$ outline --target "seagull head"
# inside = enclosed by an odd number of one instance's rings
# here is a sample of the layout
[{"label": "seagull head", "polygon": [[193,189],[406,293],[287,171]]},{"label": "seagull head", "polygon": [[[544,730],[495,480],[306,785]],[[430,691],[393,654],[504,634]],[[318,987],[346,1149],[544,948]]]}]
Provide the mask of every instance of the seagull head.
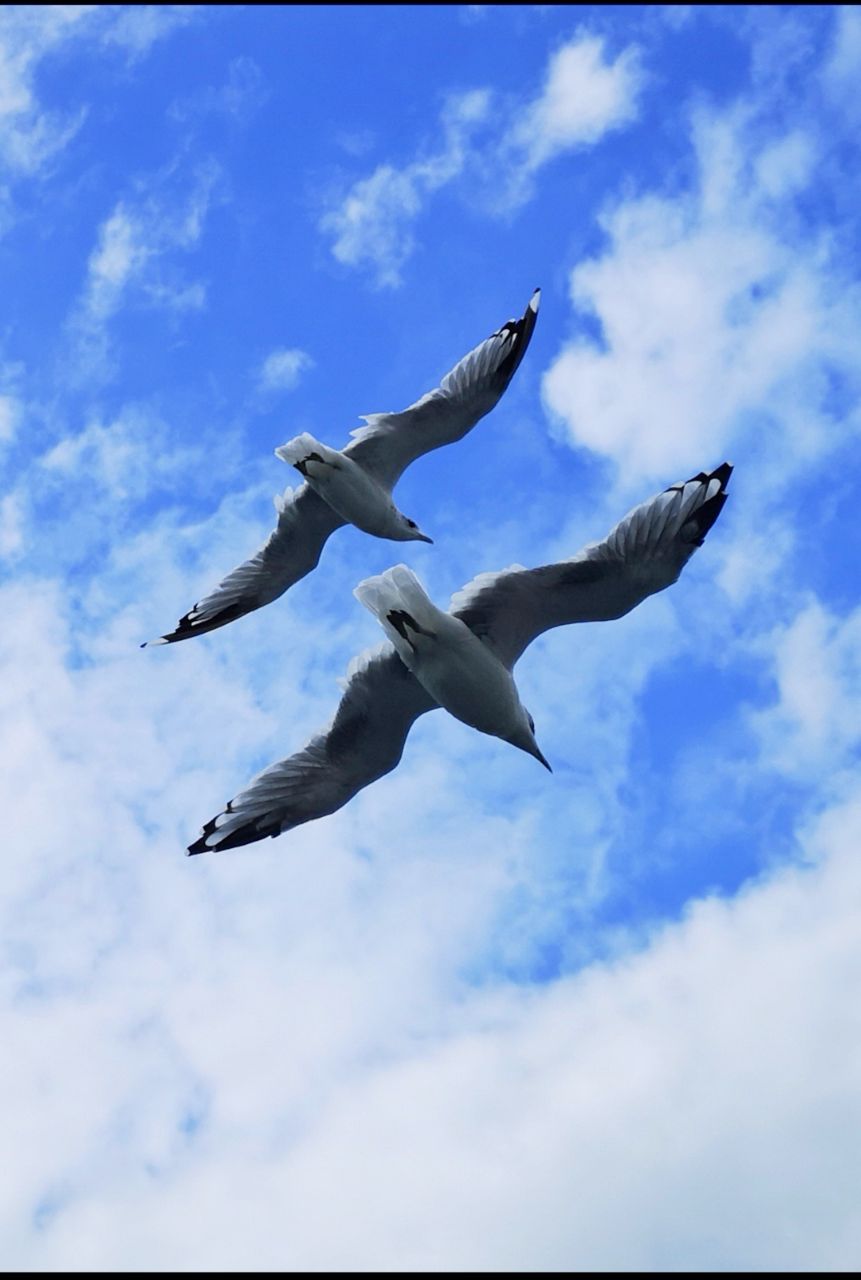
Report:
[{"label": "seagull head", "polygon": [[417,524],[412,520],[400,513],[398,513],[400,519],[399,526],[399,535],[396,540],[409,541],[416,540],[431,544],[433,540],[419,529]]},{"label": "seagull head", "polygon": [[535,736],[535,727],[533,717],[522,707],[523,715],[514,733],[509,736],[506,740],[513,745],[523,750],[538,760],[548,771],[553,772],[551,767],[538,746]]}]

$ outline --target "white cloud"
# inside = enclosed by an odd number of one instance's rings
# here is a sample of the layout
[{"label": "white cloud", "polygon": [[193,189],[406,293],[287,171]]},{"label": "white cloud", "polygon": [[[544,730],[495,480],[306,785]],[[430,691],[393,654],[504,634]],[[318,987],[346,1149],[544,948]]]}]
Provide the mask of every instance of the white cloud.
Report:
[{"label": "white cloud", "polygon": [[76,29],[88,18],[94,6],[59,6],[7,6],[0,15],[0,162],[12,171],[24,174],[34,173],[54,154],[65,146],[80,126],[85,114],[83,109],[65,116],[43,110],[40,106],[33,87],[34,74],[40,60],[76,33]]},{"label": "white cloud", "polygon": [[324,215],[319,226],[334,235],[332,251],[337,260],[348,266],[368,266],[374,271],[378,285],[392,287],[399,285],[401,268],[414,250],[415,240],[411,226],[429,195],[454,179],[463,169],[469,154],[469,135],[485,121],[490,105],[490,96],[485,90],[478,90],[449,98],[443,113],[444,142],[440,150],[401,169],[385,164],[379,166],[370,176],[355,183],[341,204]]},{"label": "white cloud", "polygon": [[802,190],[812,178],[816,157],[816,149],[810,137],[797,130],[787,134],[772,144],[765,146],[756,159],[754,166],[757,186],[763,197],[776,201]]},{"label": "white cloud", "polygon": [[99,230],[99,244],[92,254],[88,264],[88,285],[86,309],[94,319],[103,319],[113,313],[126,286],[131,278],[142,270],[153,249],[145,243],[142,229],[121,203]]},{"label": "white cloud", "polygon": [[155,42],[170,34],[177,29],[196,21],[201,17],[201,10],[196,5],[111,5],[109,14],[103,14],[100,34],[101,42],[106,45],[116,45],[124,49],[134,58],[144,56]]},{"label": "white cloud", "polygon": [[593,145],[608,132],[630,122],[636,117],[641,83],[637,51],[629,47],[613,61],[606,60],[603,40],[597,37],[584,36],[560,48],[550,59],[542,94],[527,107],[522,122],[515,132],[517,144],[524,150],[526,168],[534,170],[561,152],[580,146]]},{"label": "white cloud", "polygon": [[291,390],[297,385],[304,372],[313,366],[314,362],[306,352],[296,348],[289,349],[285,348],[272,351],[263,362],[259,376],[259,384],[263,390],[272,391]]},{"label": "white cloud", "polygon": [[14,396],[6,394],[0,394],[0,442],[9,442],[15,437],[20,417],[20,404]]},{"label": "white cloud", "polygon": [[[481,943],[516,856],[535,846],[527,824],[469,814],[450,804],[444,765],[392,780],[399,803],[364,795],[359,819],[344,814],[267,847],[210,863],[183,861],[175,846],[202,788],[223,785],[262,727],[236,664],[209,650],[146,666],[114,644],[71,673],[66,666],[70,616],[58,590],[5,591],[0,661],[33,677],[5,683],[3,779],[22,818],[2,886],[16,998],[0,1005],[5,1035],[18,1049],[3,1059],[4,1147],[7,1258],[11,1266],[51,1267],[72,1256],[79,1267],[213,1267],[299,1269],[846,1269],[861,1245],[857,1214],[859,1082],[852,1011],[859,978],[856,922],[861,899],[861,796],[848,796],[798,832],[808,866],[780,870],[731,900],[703,899],[641,949],[540,987],[470,989],[457,975]],[[171,564],[170,539],[148,540],[153,578]],[[86,930],[63,928],[71,914],[86,913]],[[377,850],[370,865],[354,853],[365,842]]]},{"label": "white cloud", "polygon": [[70,327],[76,347],[76,371],[91,376],[105,369],[109,345],[107,324],[133,290],[149,304],[180,312],[203,307],[206,296],[203,282],[186,282],[170,271],[169,263],[172,253],[192,250],[200,240],[221,172],[212,161],[198,165],[187,190],[177,193],[174,167],[139,184],[148,194],[139,194],[120,200],[98,231],[98,242],[89,259],[84,289],[71,317]]},{"label": "white cloud", "polygon": [[850,117],[857,120],[859,113],[857,89],[858,78],[861,73],[861,16],[856,5],[841,5],[835,7],[836,18],[833,45],[828,59],[823,69],[823,82],[826,90],[840,108],[846,111]]},{"label": "white cloud", "polygon": [[415,239],[408,226],[423,206],[416,176],[410,171],[398,171],[387,164],[378,167],[370,177],[355,184],[339,209],[331,211],[321,220],[321,229],[335,233],[332,251],[337,260],[349,266],[371,265],[376,272],[377,283],[384,286],[394,286],[400,283],[400,270],[415,248]]},{"label": "white cloud", "polygon": [[[253,770],[302,740],[332,709],[331,648],[355,648],[357,623],[319,587],[310,610],[294,594],[212,639],[141,654],[137,646],[261,540],[253,494],[235,494],[205,521],[143,507],[168,449],[153,422],[129,412],[57,443],[30,479],[46,514],[32,529],[50,555],[0,591],[0,799],[10,823],[0,906],[7,985],[0,1001],[0,1036],[17,1050],[2,1059],[0,1153],[3,1236],[9,1265],[46,1268],[72,1256],[79,1267],[144,1267],[641,1269],[847,1267],[857,1254],[855,1117],[860,1097],[847,1016],[856,988],[861,799],[848,793],[796,833],[810,867],[780,871],[731,900],[692,903],[686,919],[642,941],[616,940],[616,959],[540,986],[469,981],[491,953],[510,966],[589,912],[570,892],[571,862],[581,865],[584,899],[619,804],[639,695],[653,665],[681,642],[669,594],[616,624],[543,640],[548,661],[522,662],[525,699],[579,725],[543,834],[534,781],[495,745],[440,714],[415,727],[403,766],[334,816],[230,857],[184,860],[181,849],[195,829]],[[82,504],[107,536],[62,586],[55,549],[77,536],[68,514]],[[356,561],[333,545],[326,578],[343,598],[358,575]],[[691,568],[683,584],[694,619],[712,589]],[[197,445],[175,476],[218,470]],[[835,707],[852,673],[837,660]],[[801,716],[805,742],[820,730]]]},{"label": "white cloud", "polygon": [[77,486],[86,477],[88,483],[107,489],[113,502],[128,498],[131,487],[137,498],[142,497],[158,472],[180,468],[183,462],[169,452],[164,427],[148,415],[127,408],[117,419],[107,424],[94,419],[78,434],[66,436],[41,457],[40,463],[47,473],[65,484],[73,476]]},{"label": "white cloud", "polygon": [[601,342],[581,336],[566,344],[546,373],[543,386],[545,405],[571,441],[614,461],[626,486],[657,478],[731,454],[742,430],[749,441],[751,415],[758,414],[771,442],[767,463],[774,476],[836,445],[840,436],[825,407],[830,372],[855,379],[861,371],[847,335],[859,327],[857,305],[823,239],[799,237],[794,224],[792,198],[814,175],[813,140],[796,132],[758,142],[755,123],[744,110],[721,116],[698,115],[693,136],[700,166],[698,191],[678,198],[647,196],[621,202],[601,219],[610,244],[602,256],[580,263],[571,274],[571,296],[576,309],[596,318],[601,326]]},{"label": "white cloud", "polygon": [[628,48],[613,61],[606,61],[603,40],[583,33],[551,55],[542,92],[532,99],[503,102],[486,88],[449,97],[442,115],[443,142],[441,147],[404,166],[379,164],[372,174],[354,183],[344,198],[321,219],[320,229],[333,235],[332,253],[343,264],[371,269],[379,286],[394,287],[400,283],[402,268],[417,247],[413,226],[431,195],[464,176],[480,186],[487,211],[507,213],[530,196],[534,174],[557,155],[573,148],[594,145],[607,133],[635,119],[642,82],[636,49]]},{"label": "white cloud", "polygon": [[262,71],[253,59],[244,54],[230,61],[226,83],[218,87],[209,86],[172,104],[168,113],[177,121],[188,122],[211,113],[220,113],[237,122],[245,121],[268,97],[268,89]]},{"label": "white cloud", "polygon": [[40,64],[49,56],[56,56],[74,41],[90,41],[105,47],[118,46],[134,57],[143,56],[155,41],[197,17],[195,6],[29,5],[6,5],[0,12],[0,164],[19,177],[35,174],[70,142],[85,121],[87,112],[85,104],[64,113],[47,111],[41,106],[35,85]]},{"label": "white cloud", "polygon": [[13,492],[0,499],[0,557],[11,558],[21,549],[24,540],[23,527],[23,507],[21,495]]},{"label": "white cloud", "polygon": [[861,608],[841,620],[813,599],[786,625],[763,640],[763,647],[774,654],[778,700],[774,706],[754,714],[752,720],[762,738],[765,757],[770,766],[804,777],[811,783],[823,776],[834,776],[861,740]]}]

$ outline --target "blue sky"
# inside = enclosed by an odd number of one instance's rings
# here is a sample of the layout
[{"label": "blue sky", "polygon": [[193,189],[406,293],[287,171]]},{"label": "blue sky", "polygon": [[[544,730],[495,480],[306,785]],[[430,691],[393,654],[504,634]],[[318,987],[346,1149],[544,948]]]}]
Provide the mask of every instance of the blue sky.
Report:
[{"label": "blue sky", "polygon": [[[861,303],[858,212],[861,16],[855,7],[6,7],[0,14],[0,589],[0,781],[8,822],[2,890],[0,1217],[6,1263],[18,1268],[847,1269],[858,1262],[859,990],[861,614],[858,597]],[[416,722],[400,767],[333,816],[228,855],[183,856],[202,825],[261,768],[299,748],[333,713],[348,660],[381,637],[351,588],[405,558],[440,604],[478,572],[569,557],[655,491],[728,458],[736,465],[724,514],[677,584],[619,622],[561,629],[534,643],[516,669],[553,771],[439,713]],[[395,495],[435,544],[388,544],[347,527],[331,537],[317,570],[271,606],[205,638],[141,651],[262,541],[275,522],[271,498],[291,480],[273,448],[304,430],[339,448],[362,414],[405,407],[508,317],[519,315],[538,284],[543,301],[532,345],[503,401],[462,443],[416,462]]]}]

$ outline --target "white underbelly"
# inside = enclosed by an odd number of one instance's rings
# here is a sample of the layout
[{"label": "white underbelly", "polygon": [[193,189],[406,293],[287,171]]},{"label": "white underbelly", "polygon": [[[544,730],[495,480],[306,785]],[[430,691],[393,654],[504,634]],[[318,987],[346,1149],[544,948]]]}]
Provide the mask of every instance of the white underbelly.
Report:
[{"label": "white underbelly", "polygon": [[513,677],[491,652],[475,637],[470,637],[474,643],[457,642],[451,645],[443,643],[422,645],[419,638],[420,651],[416,656],[414,673],[434,699],[459,720],[483,732],[506,739],[517,727],[520,703]]},{"label": "white underbelly", "polygon": [[365,532],[385,537],[392,515],[391,501],[388,494],[351,459],[341,459],[337,466],[315,463],[306,463],[306,478],[319,495],[343,518]]}]

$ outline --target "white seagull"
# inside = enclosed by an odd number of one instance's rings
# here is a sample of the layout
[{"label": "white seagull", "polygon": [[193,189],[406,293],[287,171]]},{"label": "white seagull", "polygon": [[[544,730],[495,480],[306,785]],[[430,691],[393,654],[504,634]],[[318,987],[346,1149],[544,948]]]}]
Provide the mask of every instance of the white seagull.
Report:
[{"label": "white seagull", "polygon": [[538,759],[550,771],[550,766],[536,745],[534,720],[521,703],[512,674],[488,645],[481,641],[461,619],[434,606],[413,572],[406,565],[398,565],[377,576],[366,579],[355,588],[354,595],[378,618],[402,661],[436,703],[466,724],[515,745]]},{"label": "white seagull", "polygon": [[[589,545],[571,559],[530,570],[516,566],[497,573],[483,573],[452,597],[450,610],[509,673],[531,641],[546,630],[569,623],[615,619],[629,612],[647,597],[673,584],[720,514],[733,466],[725,462],[713,471],[676,484],[631,511],[602,542]],[[393,644],[383,647],[352,662],[343,696],[331,725],[297,753],[265,769],[210,822],[187,851],[191,854],[236,847],[279,834],[341,808],[360,790],[396,767],[413,721],[441,703],[409,669]],[[470,695],[469,714],[475,714],[474,695]],[[448,698],[451,689],[436,689]]]},{"label": "white seagull", "polygon": [[461,439],[497,404],[520,364],[535,328],[541,292],[536,288],[521,319],[510,320],[468,354],[442,379],[441,384],[400,413],[381,413],[361,416],[366,425],[351,432],[353,439],[342,452],[328,448],[306,433],[275,450],[276,455],[295,466],[306,480],[299,489],[276,495],[277,527],[256,554],[228,574],[217,587],[182,617],[174,630],[149,643],[168,644],[208,632],[272,602],[317,566],[326,539],[338,528],[350,522],[372,534],[390,539],[432,541],[392,503],[391,492],[407,465],[425,453]]},{"label": "white seagull", "polygon": [[306,432],[276,449],[276,455],[296,468],[315,491],[343,520],[372,535],[396,541],[418,540],[430,543],[431,539],[419,530],[417,524],[398,510],[391,497],[390,488],[376,479],[372,472],[349,456],[348,452],[331,449]]}]

